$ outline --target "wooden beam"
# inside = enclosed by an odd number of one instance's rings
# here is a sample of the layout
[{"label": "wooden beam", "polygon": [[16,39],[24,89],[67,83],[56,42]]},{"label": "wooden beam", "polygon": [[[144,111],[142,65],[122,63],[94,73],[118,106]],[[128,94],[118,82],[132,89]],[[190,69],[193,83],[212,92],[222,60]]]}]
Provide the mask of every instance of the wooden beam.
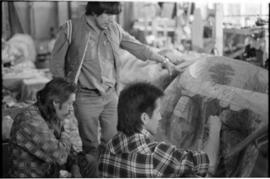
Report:
[{"label": "wooden beam", "polygon": [[191,35],[192,45],[192,49],[196,51],[196,50],[203,49],[203,27],[204,25],[201,13],[201,9],[200,8],[196,8],[194,14],[194,19],[192,23],[191,29],[192,29]]},{"label": "wooden beam", "polygon": [[58,26],[60,26],[65,23],[66,20],[69,19],[69,8],[68,3],[70,2],[66,1],[59,1],[58,3],[57,1],[57,6],[58,22]]},{"label": "wooden beam", "polygon": [[217,3],[216,5],[215,3],[215,17],[214,30],[213,28],[214,33],[215,43],[215,47],[218,52],[218,55],[221,56],[223,55],[223,26],[222,28],[223,22],[223,5],[221,3]]}]

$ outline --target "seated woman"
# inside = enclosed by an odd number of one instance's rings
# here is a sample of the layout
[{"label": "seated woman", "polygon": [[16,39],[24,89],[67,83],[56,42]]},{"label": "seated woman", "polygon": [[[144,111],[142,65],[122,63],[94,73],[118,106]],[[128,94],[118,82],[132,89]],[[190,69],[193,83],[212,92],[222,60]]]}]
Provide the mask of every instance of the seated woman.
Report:
[{"label": "seated woman", "polygon": [[[35,104],[28,107],[16,116],[11,131],[10,138],[11,166],[9,172],[10,177],[59,177],[60,170],[67,170],[71,172],[73,177],[96,177],[96,163],[93,161],[88,161],[83,154],[77,155],[73,149],[72,146],[69,133],[64,129],[64,120],[73,111],[73,103],[75,99],[76,86],[61,78],[55,78],[45,85],[45,87],[37,93],[37,101]],[[86,168],[87,165],[87,173],[81,168]],[[84,167],[78,165],[78,163],[84,164]]]}]

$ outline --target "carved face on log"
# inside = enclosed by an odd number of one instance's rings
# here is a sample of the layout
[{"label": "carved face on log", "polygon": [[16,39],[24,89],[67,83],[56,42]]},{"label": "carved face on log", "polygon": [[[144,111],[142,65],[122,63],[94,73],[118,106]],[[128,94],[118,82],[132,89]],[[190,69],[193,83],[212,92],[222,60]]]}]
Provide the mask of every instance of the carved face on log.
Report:
[{"label": "carved face on log", "polygon": [[[191,59],[195,62],[187,68],[185,72],[175,78],[165,90],[165,96],[163,101],[161,127],[157,135],[158,138],[172,143],[180,148],[197,150],[202,149],[208,136],[208,130],[206,126],[209,115],[219,115],[223,122],[221,139],[220,140],[220,157],[224,156],[232,150],[239,143],[253,133],[260,127],[268,124],[268,71],[259,67],[243,62],[224,57],[207,56],[203,56],[197,60]],[[239,153],[235,156],[220,161],[219,166],[223,165],[224,171],[217,175],[225,177],[234,176],[248,177],[253,167],[258,155],[257,149],[252,145],[248,145],[245,151]]]}]

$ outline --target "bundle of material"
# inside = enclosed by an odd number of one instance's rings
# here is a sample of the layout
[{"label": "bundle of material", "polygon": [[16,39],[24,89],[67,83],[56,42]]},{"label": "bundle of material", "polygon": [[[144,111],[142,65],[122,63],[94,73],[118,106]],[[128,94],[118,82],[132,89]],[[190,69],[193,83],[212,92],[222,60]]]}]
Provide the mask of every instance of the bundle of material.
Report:
[{"label": "bundle of material", "polygon": [[35,45],[33,40],[30,35],[24,34],[16,34],[7,41],[2,40],[2,67],[5,67],[2,69],[3,81],[3,86],[8,89],[11,90],[17,90],[20,86],[21,80],[36,76],[34,72],[36,71],[35,67],[34,62],[36,58],[36,52]]},{"label": "bundle of material", "polygon": [[[212,115],[217,115],[221,118],[223,123],[221,132],[220,147],[217,171],[215,175],[222,177],[248,177],[251,173],[258,155],[258,149],[254,143],[244,141],[253,137],[252,134],[259,134],[267,132],[266,127],[268,124],[268,71],[262,68],[243,62],[220,56],[213,56],[193,53],[191,54],[182,54],[173,50],[167,50],[159,52],[167,56],[175,63],[181,65],[189,60],[190,64],[183,73],[174,75],[170,77],[165,69],[161,69],[160,65],[148,62],[141,62],[133,60],[133,57],[126,55],[126,59],[123,59],[122,73],[120,81],[124,84],[135,80],[140,81],[145,80],[151,82],[165,90],[165,95],[162,101],[162,118],[160,127],[156,136],[158,140],[164,140],[184,149],[202,150],[205,144],[208,137],[208,130],[207,125],[208,117]],[[236,149],[242,141],[246,142],[245,148]]]},{"label": "bundle of material", "polygon": [[2,38],[2,63],[5,63],[10,62],[14,64],[16,64],[27,61],[34,62],[36,58],[36,50],[34,42],[31,36],[30,36],[26,34],[15,34],[15,35],[11,37],[8,41],[4,41]]}]

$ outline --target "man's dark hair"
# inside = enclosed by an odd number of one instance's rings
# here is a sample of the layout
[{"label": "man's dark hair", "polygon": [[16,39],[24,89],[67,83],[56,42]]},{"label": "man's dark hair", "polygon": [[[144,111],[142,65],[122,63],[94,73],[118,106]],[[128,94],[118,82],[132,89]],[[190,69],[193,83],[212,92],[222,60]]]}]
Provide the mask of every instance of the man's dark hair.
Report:
[{"label": "man's dark hair", "polygon": [[52,120],[56,120],[56,112],[54,107],[53,102],[57,102],[60,104],[60,108],[61,108],[63,103],[68,100],[71,94],[76,92],[76,85],[65,80],[66,79],[60,78],[54,78],[54,79],[47,83],[44,88],[37,92],[36,97],[37,101],[36,104],[42,116],[46,121],[51,122]]},{"label": "man's dark hair", "polygon": [[118,119],[117,130],[120,131],[129,136],[139,132],[142,128],[141,114],[144,112],[148,114],[151,117],[155,108],[156,108],[156,100],[164,95],[164,94],[160,89],[153,85],[149,83],[143,82],[139,82],[137,83],[131,84],[131,85],[122,90],[119,97],[118,106]]},{"label": "man's dark hair", "polygon": [[121,6],[120,2],[90,2],[92,1],[88,2],[86,6],[86,10],[85,14],[88,15],[94,15],[94,14],[98,16],[104,13],[108,14],[115,15],[119,14],[121,11]]}]

